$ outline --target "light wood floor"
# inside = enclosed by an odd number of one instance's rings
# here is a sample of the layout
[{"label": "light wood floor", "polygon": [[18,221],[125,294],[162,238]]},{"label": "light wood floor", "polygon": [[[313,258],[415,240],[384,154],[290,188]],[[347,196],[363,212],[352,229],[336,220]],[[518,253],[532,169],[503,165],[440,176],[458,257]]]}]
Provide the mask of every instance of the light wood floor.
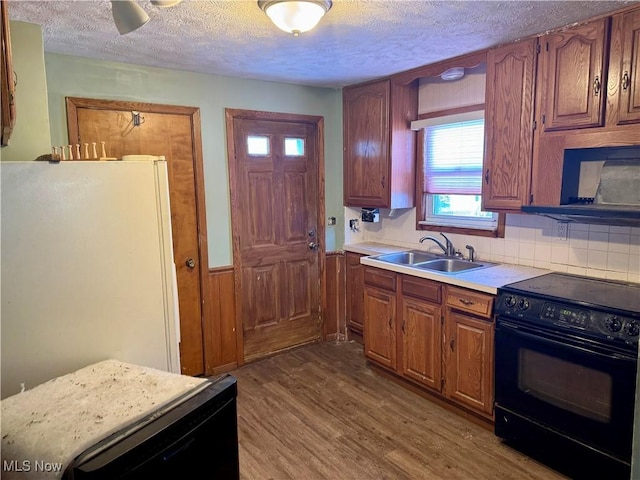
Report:
[{"label": "light wood floor", "polygon": [[375,374],[366,366],[361,345],[352,342],[314,344],[244,366],[232,372],[238,383],[238,424],[241,479],[246,480],[301,480],[452,479],[494,480],[561,479],[566,478],[500,443],[493,433]]}]

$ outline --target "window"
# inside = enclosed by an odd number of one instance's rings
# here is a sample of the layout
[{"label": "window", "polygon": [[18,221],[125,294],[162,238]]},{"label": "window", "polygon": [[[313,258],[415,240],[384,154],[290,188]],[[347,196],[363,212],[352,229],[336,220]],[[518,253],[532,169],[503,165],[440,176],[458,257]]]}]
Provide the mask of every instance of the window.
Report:
[{"label": "window", "polygon": [[474,111],[452,116],[435,117],[413,123],[423,128],[422,157],[423,172],[422,193],[422,214],[418,220],[419,226],[445,226],[487,230],[496,230],[498,226],[498,214],[481,211],[481,196],[484,144],[484,126],[483,111]]},{"label": "window", "polygon": [[265,136],[247,136],[247,152],[249,155],[264,156],[269,155],[269,137]]},{"label": "window", "polygon": [[305,151],[305,146],[303,138],[285,138],[285,156],[303,156]]}]

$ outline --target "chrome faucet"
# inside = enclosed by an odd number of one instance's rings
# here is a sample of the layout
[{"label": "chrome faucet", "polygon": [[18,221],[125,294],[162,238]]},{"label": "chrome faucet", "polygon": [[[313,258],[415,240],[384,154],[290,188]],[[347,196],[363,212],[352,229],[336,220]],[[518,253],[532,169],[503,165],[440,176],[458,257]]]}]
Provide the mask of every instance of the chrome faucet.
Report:
[{"label": "chrome faucet", "polygon": [[444,254],[448,256],[455,256],[455,250],[452,242],[442,233],[439,234],[444,237],[446,244],[442,244],[439,240],[433,237],[429,236],[422,237],[418,242],[422,243],[426,240],[431,240],[437,244],[443,251]]},{"label": "chrome faucet", "polygon": [[475,251],[474,247],[470,245],[466,245],[465,247],[469,252],[469,256],[468,260],[471,262],[474,262],[475,260]]}]

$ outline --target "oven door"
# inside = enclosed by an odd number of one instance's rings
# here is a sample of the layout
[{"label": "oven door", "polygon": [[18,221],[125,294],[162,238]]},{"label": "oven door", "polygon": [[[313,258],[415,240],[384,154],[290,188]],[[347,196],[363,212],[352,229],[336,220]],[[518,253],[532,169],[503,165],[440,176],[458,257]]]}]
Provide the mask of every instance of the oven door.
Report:
[{"label": "oven door", "polygon": [[535,423],[611,455],[625,462],[630,462],[631,454],[637,360],[636,356],[610,350],[587,340],[543,330],[498,317],[495,335],[495,391],[496,405],[526,418]]}]

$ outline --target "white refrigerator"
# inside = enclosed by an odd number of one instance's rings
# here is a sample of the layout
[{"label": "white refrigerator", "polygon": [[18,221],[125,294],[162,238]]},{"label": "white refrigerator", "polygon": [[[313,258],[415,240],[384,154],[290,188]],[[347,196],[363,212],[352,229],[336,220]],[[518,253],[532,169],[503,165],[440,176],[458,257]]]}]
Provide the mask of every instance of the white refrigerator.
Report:
[{"label": "white refrigerator", "polygon": [[1,399],[92,363],[111,358],[126,362],[179,373],[179,322],[169,206],[167,164],[161,157],[155,160],[128,161],[0,162],[1,189],[0,193],[1,307],[0,315],[1,353]]}]

